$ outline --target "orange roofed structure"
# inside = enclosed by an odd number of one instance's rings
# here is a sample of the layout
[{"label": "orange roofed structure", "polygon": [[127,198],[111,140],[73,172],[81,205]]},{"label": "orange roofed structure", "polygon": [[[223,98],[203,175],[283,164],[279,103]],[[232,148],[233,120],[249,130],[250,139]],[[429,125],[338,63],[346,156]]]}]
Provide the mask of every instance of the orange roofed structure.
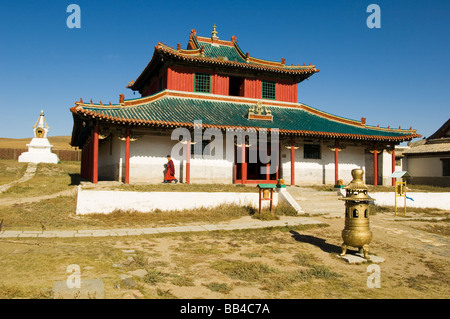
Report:
[{"label": "orange roofed structure", "polygon": [[[186,50],[179,43],[176,48],[158,42],[148,64],[134,82],[129,82],[127,88],[140,93],[142,98],[127,100],[120,94],[119,104],[86,103],[81,100],[71,108],[74,124],[71,144],[82,149],[82,176],[95,183],[100,179],[124,181],[125,183],[162,181],[162,168],[166,155],[171,153],[179,141],[170,137],[175,128],[186,128],[191,134],[184,142],[182,154],[175,161],[177,180],[188,183],[275,183],[281,178],[288,184],[337,184],[339,179],[350,181],[352,168],[365,168],[367,184],[391,183],[388,177],[395,167],[395,145],[421,136],[412,129],[396,129],[367,125],[365,118],[355,120],[333,115],[298,102],[298,84],[319,71],[314,65],[286,65],[284,58],[278,62],[259,59],[243,52],[234,35],[230,41],[219,39],[215,25],[211,37],[198,36],[196,30],[191,31]],[[277,134],[277,143],[271,146],[272,161],[252,157],[252,151],[260,152],[262,140],[240,142],[236,137],[231,145],[210,136],[205,131],[214,128],[225,134],[239,130]],[[217,156],[218,146],[223,146],[221,157]]]}]

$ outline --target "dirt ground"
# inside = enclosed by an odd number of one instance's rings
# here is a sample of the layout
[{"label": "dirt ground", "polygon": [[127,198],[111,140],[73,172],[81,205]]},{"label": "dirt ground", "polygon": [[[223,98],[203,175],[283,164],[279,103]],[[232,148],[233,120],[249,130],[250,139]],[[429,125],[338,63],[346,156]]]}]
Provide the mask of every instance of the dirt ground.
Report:
[{"label": "dirt ground", "polygon": [[[158,265],[161,272],[178,274],[195,278],[191,286],[178,286],[168,281],[157,284],[158,288],[178,298],[449,298],[450,294],[449,237],[428,232],[429,227],[448,227],[447,223],[414,221],[392,221],[393,214],[378,214],[371,218],[371,229],[373,233],[373,240],[370,246],[371,253],[384,258],[384,262],[379,264],[381,272],[381,288],[369,288],[367,282],[369,275],[368,264],[349,264],[337,256],[341,251],[341,239],[340,235],[345,219],[316,217],[330,226],[303,230],[260,232],[254,231],[253,236],[263,235],[258,238],[242,238],[241,233],[234,234],[219,233],[218,236],[197,234],[193,236],[154,238],[150,240],[134,240],[130,242],[117,241],[115,246],[122,249],[137,249],[150,257],[149,262]],[[285,273],[291,272],[312,264],[324,266],[338,277],[326,276],[304,281],[293,279],[284,286],[276,287],[276,284],[268,279],[243,280],[244,275],[234,277],[228,273],[222,273],[210,266],[219,260],[238,261],[262,264]],[[224,283],[229,288],[226,294],[208,289],[204,286],[211,282]],[[309,262],[295,263],[295,256],[304,256]],[[286,278],[276,277],[271,280],[283,282]]]},{"label": "dirt ground", "polygon": [[[36,241],[25,240],[2,240],[0,247],[0,271],[5,275],[0,282],[0,298],[53,298],[50,291],[54,282],[67,279],[66,266],[76,263],[80,265],[82,279],[101,278],[105,285],[105,297],[109,299],[138,298],[158,299],[181,298],[235,299],[324,298],[382,298],[418,298],[445,299],[450,297],[450,284],[448,221],[396,221],[391,213],[379,213],[370,218],[373,237],[369,252],[386,260],[379,264],[381,288],[368,287],[368,279],[372,272],[368,272],[369,263],[361,264],[349,264],[339,257],[344,218],[313,217],[326,223],[327,227],[288,228],[167,234],[102,238],[40,239],[39,245],[32,245]],[[126,287],[120,276],[139,269],[147,271],[147,276],[132,278],[136,286]],[[232,222],[248,221],[248,216]]]}]

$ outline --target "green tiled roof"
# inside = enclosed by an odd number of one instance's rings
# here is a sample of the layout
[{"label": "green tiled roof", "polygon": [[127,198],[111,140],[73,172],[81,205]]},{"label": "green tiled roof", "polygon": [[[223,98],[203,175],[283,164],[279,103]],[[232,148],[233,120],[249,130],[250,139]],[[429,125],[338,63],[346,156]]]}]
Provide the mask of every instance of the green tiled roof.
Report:
[{"label": "green tiled roof", "polygon": [[308,136],[339,137],[355,139],[386,140],[409,140],[416,137],[415,131],[405,130],[389,130],[359,125],[349,123],[345,120],[319,111],[313,112],[306,108],[283,106],[266,106],[273,116],[273,121],[248,119],[248,109],[256,105],[256,99],[254,103],[228,101],[171,96],[167,94],[150,102],[139,104],[137,100],[132,101],[137,105],[121,107],[106,107],[83,105],[72,108],[72,112],[94,116],[102,120],[110,121],[125,122],[133,124],[152,125],[163,124],[181,126],[192,126],[195,121],[201,121],[205,127],[216,127],[223,128],[227,127],[258,128],[279,128],[280,133],[297,134]]},{"label": "green tiled roof", "polygon": [[204,47],[205,51],[204,52],[205,57],[213,58],[215,59],[220,58],[225,59],[229,61],[245,63],[246,62],[234,47],[223,45],[218,44],[214,45],[211,43],[198,41],[196,37],[193,37],[194,41],[199,48]]}]

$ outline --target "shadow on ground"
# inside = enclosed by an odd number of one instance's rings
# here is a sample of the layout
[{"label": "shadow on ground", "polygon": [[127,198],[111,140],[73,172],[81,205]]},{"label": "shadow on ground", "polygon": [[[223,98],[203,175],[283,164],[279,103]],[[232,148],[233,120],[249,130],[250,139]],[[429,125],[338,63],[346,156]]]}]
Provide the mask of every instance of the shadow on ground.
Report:
[{"label": "shadow on ground", "polygon": [[299,242],[308,243],[318,247],[325,252],[330,253],[341,253],[342,251],[340,246],[335,245],[327,243],[326,243],[325,239],[323,239],[308,235],[304,235],[292,230],[290,232],[292,236],[295,240]]}]

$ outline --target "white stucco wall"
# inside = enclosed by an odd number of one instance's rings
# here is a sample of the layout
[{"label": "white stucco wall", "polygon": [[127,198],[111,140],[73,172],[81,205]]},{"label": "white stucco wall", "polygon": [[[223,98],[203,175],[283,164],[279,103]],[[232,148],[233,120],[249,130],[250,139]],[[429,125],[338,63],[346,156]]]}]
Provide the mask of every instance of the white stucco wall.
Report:
[{"label": "white stucco wall", "polygon": [[[130,144],[130,183],[162,183],[164,176],[164,165],[167,161],[165,156],[170,154],[177,141],[171,140],[170,135],[145,135]],[[295,152],[295,185],[320,184],[334,184],[334,152],[330,150],[325,142],[321,142],[321,159],[305,159],[303,143]],[[224,137],[222,159],[202,159],[193,154],[191,156],[190,175],[191,183],[221,183],[232,184],[234,180],[234,145],[227,145]],[[123,181],[125,165],[125,143],[113,135],[112,142],[108,139],[100,143],[99,150],[99,180],[110,180]],[[351,181],[351,170],[357,168],[364,169],[366,183],[373,183],[373,154],[365,153],[364,146],[348,146],[339,151],[339,178],[346,184]],[[379,156],[379,183],[390,185],[392,181],[389,177],[391,173],[391,155],[385,152]],[[281,146],[281,169],[279,177],[284,179],[286,184],[290,185],[291,173],[290,150]],[[173,156],[173,160],[175,167],[175,176],[181,183],[186,181],[186,161]],[[419,170],[423,165],[432,166],[437,170],[441,170],[441,162],[428,164],[417,161],[409,165],[417,166]]]},{"label": "white stucco wall", "polygon": [[385,149],[380,156],[381,163],[381,167],[382,185],[392,185],[392,178],[388,177],[392,174],[392,154],[389,154]]},{"label": "white stucco wall", "polygon": [[99,141],[99,168],[98,166],[99,178],[101,180],[119,180],[120,176],[120,163],[122,155],[122,151],[124,153],[125,142],[119,140],[117,136],[112,135],[106,139]]},{"label": "white stucco wall", "polygon": [[[326,145],[321,144],[321,159],[305,159],[302,146],[295,150],[295,185],[320,184],[335,184],[335,175],[334,152],[329,149]],[[365,169],[364,147],[349,146],[339,152],[338,166],[339,172],[339,179],[343,179],[344,183],[349,183],[352,179],[351,170],[357,168]],[[282,152],[281,161],[282,159],[283,178],[286,184],[291,185],[291,171],[290,150],[282,146],[281,152]]]},{"label": "white stucco wall", "polygon": [[[162,182],[164,177],[164,165],[167,161],[166,156],[171,154],[172,149],[178,142],[170,139],[170,136],[144,136],[131,143],[130,150],[130,183],[136,183],[143,182],[158,183]],[[190,170],[191,183],[233,183],[234,161],[230,161],[226,159],[226,150],[223,155],[223,159],[209,159],[197,158],[197,155],[191,153]],[[182,153],[179,158],[172,153],[172,158],[175,168],[175,177],[181,182],[186,182],[186,162]],[[122,161],[122,169],[124,169],[124,152],[123,150]]]},{"label": "white stucco wall", "polygon": [[[211,193],[197,192],[144,192],[112,191],[84,190],[79,186],[78,191],[76,213],[81,215],[85,214],[100,213],[108,214],[116,210],[147,212],[151,212],[156,209],[165,210],[179,210],[200,208],[202,207],[209,208],[224,204],[228,204],[249,205],[255,208],[259,208],[259,193],[253,193],[212,192]],[[273,205],[278,205],[279,194],[274,191],[273,198]],[[263,201],[263,207],[267,207],[270,201]]]},{"label": "white stucco wall", "polygon": [[407,162],[407,169],[409,174],[414,177],[442,177],[443,171],[441,157],[415,157],[410,156],[405,158]]},{"label": "white stucco wall", "polygon": [[[406,198],[406,206],[409,207],[432,208],[436,208],[446,210],[450,210],[450,193],[430,193],[410,192],[405,195],[411,199]],[[395,206],[395,197],[394,192],[390,193],[382,192],[384,193],[379,192],[379,193],[373,192],[375,193],[370,193],[370,197],[375,199],[374,204],[381,206]],[[403,197],[397,197],[397,206],[404,207],[405,201]]]}]

